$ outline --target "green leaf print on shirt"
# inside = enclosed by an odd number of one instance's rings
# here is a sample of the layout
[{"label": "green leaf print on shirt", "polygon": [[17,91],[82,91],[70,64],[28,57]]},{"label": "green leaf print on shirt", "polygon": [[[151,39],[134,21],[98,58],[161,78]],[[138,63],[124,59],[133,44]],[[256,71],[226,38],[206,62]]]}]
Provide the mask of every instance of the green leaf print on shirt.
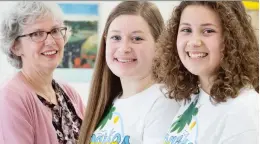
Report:
[{"label": "green leaf print on shirt", "polygon": [[193,116],[196,116],[198,112],[198,108],[196,107],[198,100],[197,98],[195,101],[191,103],[189,107],[186,109],[182,115],[178,116],[178,120],[174,122],[171,126],[171,131],[169,132],[173,132],[177,130],[177,133],[180,133],[185,127],[185,126],[190,124]]},{"label": "green leaf print on shirt", "polygon": [[111,120],[113,115],[113,113],[116,109],[116,107],[112,106],[108,113],[107,113],[105,117],[98,125],[97,129],[101,129],[105,126],[109,119],[110,120]]}]

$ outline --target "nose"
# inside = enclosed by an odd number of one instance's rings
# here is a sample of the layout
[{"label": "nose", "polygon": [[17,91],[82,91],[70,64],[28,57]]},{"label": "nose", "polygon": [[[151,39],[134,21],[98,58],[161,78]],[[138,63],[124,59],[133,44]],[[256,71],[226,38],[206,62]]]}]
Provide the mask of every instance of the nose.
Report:
[{"label": "nose", "polygon": [[119,46],[118,51],[121,53],[127,53],[131,52],[132,49],[131,48],[130,42],[129,41],[125,39],[126,40],[122,40],[120,45]]},{"label": "nose", "polygon": [[187,45],[189,47],[193,47],[191,48],[195,47],[199,47],[202,46],[202,41],[199,39],[193,39],[189,41],[188,40]]},{"label": "nose", "polygon": [[46,45],[55,44],[55,41],[51,34],[48,34],[46,40],[45,38],[45,43]]}]

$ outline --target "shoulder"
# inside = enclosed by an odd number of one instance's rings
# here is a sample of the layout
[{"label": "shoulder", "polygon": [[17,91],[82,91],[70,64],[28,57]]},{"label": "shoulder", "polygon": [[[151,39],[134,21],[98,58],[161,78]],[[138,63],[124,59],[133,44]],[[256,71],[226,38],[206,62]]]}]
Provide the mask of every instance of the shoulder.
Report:
[{"label": "shoulder", "polygon": [[148,88],[142,92],[141,91],[140,95],[145,95],[143,96],[147,98],[148,96],[149,98],[150,99],[152,100],[155,101],[159,98],[163,98],[168,99],[163,86],[162,84],[154,84]]},{"label": "shoulder", "polygon": [[35,109],[34,104],[36,103],[33,98],[34,97],[32,91],[23,83],[18,79],[15,77],[10,80],[6,81],[0,88],[0,114],[3,116],[7,117],[11,115],[15,115],[19,117],[23,117],[27,119],[31,119],[32,114]]},{"label": "shoulder", "polygon": [[162,90],[159,84],[155,93],[154,91],[154,94],[158,93],[148,111],[145,115],[144,126],[144,139],[145,143],[162,143],[163,139],[169,128],[173,119],[176,115],[180,107],[180,105],[173,99],[169,99]]},{"label": "shoulder", "polygon": [[32,92],[22,81],[17,74],[12,78],[4,83],[0,86],[0,96],[1,100],[7,102],[9,101],[13,103],[17,102],[18,103],[19,101],[24,103],[24,101],[29,101],[30,97],[31,99]]},{"label": "shoulder", "polygon": [[[241,89],[239,94],[236,98],[228,100],[226,104],[228,107],[226,114],[223,120],[225,127],[225,128],[223,132],[223,139],[228,139],[234,136],[237,136],[243,133],[249,132],[250,131],[254,132],[258,131],[259,113],[259,107],[258,109],[259,102],[258,93],[253,89],[248,88],[245,88]],[[225,103],[222,104],[225,105]]]},{"label": "shoulder", "polygon": [[259,106],[258,108],[259,102],[259,95],[254,89],[248,88],[244,88],[242,89],[241,89],[237,97],[231,100],[230,101],[232,108],[230,112],[237,112],[242,110],[243,111],[259,111]]},{"label": "shoulder", "polygon": [[227,113],[229,117],[233,117],[235,122],[241,122],[246,123],[251,122],[249,123],[254,124],[258,123],[255,121],[258,119],[259,111],[259,94],[253,89],[247,88],[243,88],[242,90],[241,88],[239,95],[235,98],[231,100],[230,101],[230,109]]},{"label": "shoulder", "polygon": [[163,84],[156,84],[155,86],[155,90],[156,92],[154,93],[158,94],[156,96],[156,100],[154,101],[158,104],[164,105],[165,104],[170,104],[171,106],[176,108],[176,107],[180,108],[183,102],[184,101],[176,101],[175,99],[171,98],[167,95],[167,91],[164,86]]},{"label": "shoulder", "polygon": [[169,115],[169,113],[171,113],[175,115],[179,109],[180,108],[180,104],[176,101],[173,99],[168,98],[165,93],[165,91],[161,88],[163,88],[161,84],[156,84],[153,86],[153,90],[151,90],[151,96],[153,100],[150,108],[149,113],[157,113],[161,115],[165,114]]}]

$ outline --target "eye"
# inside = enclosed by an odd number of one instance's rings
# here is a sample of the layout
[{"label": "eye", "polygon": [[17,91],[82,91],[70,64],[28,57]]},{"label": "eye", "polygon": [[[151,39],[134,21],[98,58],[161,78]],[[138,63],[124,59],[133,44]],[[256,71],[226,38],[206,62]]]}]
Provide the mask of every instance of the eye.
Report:
[{"label": "eye", "polygon": [[38,31],[31,33],[31,37],[40,37],[44,36],[44,33],[46,32],[42,31]]},{"label": "eye", "polygon": [[193,31],[189,28],[184,28],[180,30],[181,32],[190,33]]},{"label": "eye", "polygon": [[121,37],[117,35],[113,36],[112,35],[110,39],[117,41],[121,40]]},{"label": "eye", "polygon": [[216,31],[212,29],[206,29],[202,32],[206,34],[215,33]]},{"label": "eye", "polygon": [[58,28],[56,28],[51,31],[52,34],[56,34],[60,32],[60,29]]},{"label": "eye", "polygon": [[144,40],[144,39],[138,36],[136,36],[131,39],[134,41],[140,41]]}]

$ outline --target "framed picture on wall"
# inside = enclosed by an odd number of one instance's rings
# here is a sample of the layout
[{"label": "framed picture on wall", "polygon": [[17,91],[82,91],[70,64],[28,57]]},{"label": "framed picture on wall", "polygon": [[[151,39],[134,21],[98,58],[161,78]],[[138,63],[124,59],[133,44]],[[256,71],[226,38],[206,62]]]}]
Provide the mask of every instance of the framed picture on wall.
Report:
[{"label": "framed picture on wall", "polygon": [[68,82],[89,82],[91,79],[96,58],[97,52],[98,43],[99,9],[99,3],[94,3],[80,2],[71,2],[57,2],[61,8],[64,14],[65,22],[64,20],[65,25],[69,28],[71,35],[64,49],[64,55],[62,61],[54,73],[54,77],[64,80]]}]

